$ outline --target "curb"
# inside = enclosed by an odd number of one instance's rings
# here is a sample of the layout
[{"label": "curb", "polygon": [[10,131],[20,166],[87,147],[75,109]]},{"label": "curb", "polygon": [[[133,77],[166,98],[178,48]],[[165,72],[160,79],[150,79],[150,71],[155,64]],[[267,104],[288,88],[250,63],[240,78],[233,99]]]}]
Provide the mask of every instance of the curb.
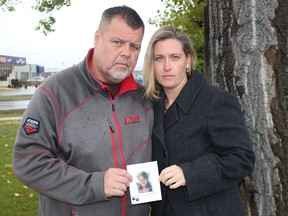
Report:
[{"label": "curb", "polygon": [[11,90],[16,90],[16,88],[12,88],[4,87],[0,87],[0,91]]},{"label": "curb", "polygon": [[8,118],[4,117],[2,118],[0,118],[0,121],[13,121],[18,120],[16,121],[20,120],[19,121],[23,118],[21,117],[6,117]]}]

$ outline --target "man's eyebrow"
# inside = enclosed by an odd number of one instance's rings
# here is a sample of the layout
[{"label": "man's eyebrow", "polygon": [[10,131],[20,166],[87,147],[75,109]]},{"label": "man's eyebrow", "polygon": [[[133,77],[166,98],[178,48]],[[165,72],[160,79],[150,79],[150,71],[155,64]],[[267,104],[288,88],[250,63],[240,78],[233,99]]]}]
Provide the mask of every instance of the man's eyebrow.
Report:
[{"label": "man's eyebrow", "polygon": [[118,40],[122,43],[128,43],[133,46],[135,47],[139,47],[140,48],[141,47],[141,43],[139,42],[130,42],[126,40],[122,39],[118,37],[114,37],[114,38],[111,39],[114,40]]},{"label": "man's eyebrow", "polygon": [[126,42],[126,41],[118,37],[112,37],[112,40],[118,40],[122,42]]}]

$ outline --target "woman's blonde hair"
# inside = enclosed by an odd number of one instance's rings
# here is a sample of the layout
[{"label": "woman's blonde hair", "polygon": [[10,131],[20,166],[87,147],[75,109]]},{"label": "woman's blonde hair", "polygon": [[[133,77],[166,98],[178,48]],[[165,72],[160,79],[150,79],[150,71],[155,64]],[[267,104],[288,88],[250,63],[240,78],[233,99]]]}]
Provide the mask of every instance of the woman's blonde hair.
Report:
[{"label": "woman's blonde hair", "polygon": [[196,53],[194,49],[193,45],[189,38],[177,29],[171,26],[163,26],[158,29],[152,36],[149,42],[145,56],[143,70],[144,84],[146,88],[145,97],[150,100],[155,101],[159,99],[160,97],[162,86],[155,80],[155,74],[153,65],[154,57],[154,48],[157,42],[162,41],[168,39],[177,39],[181,44],[186,57],[191,56],[191,67],[187,73],[187,78],[190,78],[195,68],[196,58]]}]

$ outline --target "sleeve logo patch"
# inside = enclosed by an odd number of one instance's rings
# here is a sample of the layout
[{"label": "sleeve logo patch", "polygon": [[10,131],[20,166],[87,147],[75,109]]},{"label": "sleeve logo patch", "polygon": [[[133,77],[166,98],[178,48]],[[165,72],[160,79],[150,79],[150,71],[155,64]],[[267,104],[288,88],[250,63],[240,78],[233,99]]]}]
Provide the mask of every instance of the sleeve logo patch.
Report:
[{"label": "sleeve logo patch", "polygon": [[35,133],[38,133],[40,128],[40,123],[39,121],[28,117],[23,125],[24,130],[27,136],[28,135]]}]

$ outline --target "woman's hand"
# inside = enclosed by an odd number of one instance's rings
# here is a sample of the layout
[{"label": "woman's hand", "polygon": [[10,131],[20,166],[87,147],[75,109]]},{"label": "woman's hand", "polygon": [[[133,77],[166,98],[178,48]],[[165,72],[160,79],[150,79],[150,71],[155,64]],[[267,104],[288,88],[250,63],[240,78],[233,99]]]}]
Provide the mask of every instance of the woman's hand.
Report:
[{"label": "woman's hand", "polygon": [[161,171],[163,172],[161,172],[158,180],[164,184],[164,185],[169,186],[170,189],[175,189],[181,186],[185,186],[186,184],[185,176],[184,175],[183,171],[180,167],[176,165],[172,165],[172,166],[166,168]]}]

